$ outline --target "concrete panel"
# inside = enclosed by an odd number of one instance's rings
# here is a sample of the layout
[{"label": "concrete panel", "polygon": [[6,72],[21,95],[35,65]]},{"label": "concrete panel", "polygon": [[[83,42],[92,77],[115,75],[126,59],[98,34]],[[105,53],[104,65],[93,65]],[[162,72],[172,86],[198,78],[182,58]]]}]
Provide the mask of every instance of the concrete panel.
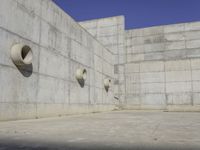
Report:
[{"label": "concrete panel", "polygon": [[180,93],[187,92],[191,92],[192,90],[192,86],[191,82],[172,82],[170,83],[166,83],[166,93],[179,93],[182,92]]},{"label": "concrete panel", "polygon": [[167,61],[172,60],[179,60],[188,58],[187,53],[188,55],[188,50],[186,49],[178,49],[174,50],[164,51],[163,58],[163,59]]},{"label": "concrete panel", "polygon": [[41,21],[41,40],[40,44],[45,47],[48,48],[54,49],[56,51],[66,57],[69,57],[71,46],[71,39],[68,38],[66,34],[60,31],[54,26],[50,25],[46,22],[45,21]]},{"label": "concrete panel", "polygon": [[103,73],[108,76],[113,77],[114,75],[114,70],[113,66],[109,64],[104,61],[103,62]]},{"label": "concrete panel", "polygon": [[144,44],[144,38],[142,37],[136,37],[134,38],[133,38],[130,40],[131,44],[136,45],[140,45]]},{"label": "concrete panel", "polygon": [[91,61],[91,53],[88,49],[84,47],[79,43],[75,42],[77,41],[72,41],[72,46],[71,55],[71,59],[75,60],[76,61],[82,63],[80,64],[84,64],[88,66],[88,68],[91,64],[90,59]]},{"label": "concrete panel", "polygon": [[193,70],[200,69],[200,59],[192,59],[191,62],[191,69]]},{"label": "concrete panel", "polygon": [[147,61],[160,60],[162,61],[164,59],[164,55],[163,52],[155,52],[151,53],[145,53],[144,56],[144,60]]},{"label": "concrete panel", "polygon": [[200,92],[200,82],[198,81],[194,81],[192,82],[193,92]]},{"label": "concrete panel", "polygon": [[129,63],[125,65],[125,71],[126,73],[139,72],[140,71],[140,67],[139,63]]},{"label": "concrete panel", "polygon": [[174,41],[170,42],[167,42],[165,46],[165,50],[171,50],[182,49],[186,48],[185,41]]},{"label": "concrete panel", "polygon": [[186,48],[199,48],[200,46],[200,40],[189,40],[191,41],[186,41]]},{"label": "concrete panel", "polygon": [[123,74],[125,72],[125,68],[124,65],[118,65],[118,73]]},{"label": "concrete panel", "polygon": [[190,60],[175,60],[173,61],[166,61],[165,64],[165,70],[168,71],[178,71],[191,70],[190,64]]},{"label": "concrete panel", "polygon": [[170,25],[164,26],[164,33],[168,33],[179,32],[183,32],[185,29],[185,24],[173,24],[175,25]]},{"label": "concrete panel", "polygon": [[1,112],[0,110],[0,120],[8,121],[9,120],[19,120],[23,119],[36,118],[37,116],[37,105],[34,103],[16,103],[10,102],[12,103],[1,103],[0,108]]},{"label": "concrete panel", "polygon": [[96,71],[95,72],[95,87],[102,88],[103,88],[103,75],[100,73]]},{"label": "concrete panel", "polygon": [[127,62],[127,59],[125,54],[120,54],[119,57],[119,64],[123,64]]},{"label": "concrete panel", "polygon": [[149,94],[147,95],[142,95],[142,102],[141,100],[142,105],[149,105],[153,106],[164,105],[166,104],[166,98],[164,94]]},{"label": "concrete panel", "polygon": [[143,36],[154,35],[159,34],[163,34],[163,26],[157,26],[159,27],[154,27],[144,28],[143,31]]},{"label": "concrete panel", "polygon": [[69,80],[69,74],[70,68],[69,63],[69,59],[67,59],[64,57],[60,55],[59,55],[53,51],[52,51],[42,48],[40,51],[39,72],[39,73],[47,75],[56,77],[57,78],[66,79],[64,80]]},{"label": "concrete panel", "polygon": [[164,35],[154,35],[152,36],[147,36],[143,37],[144,41],[144,44],[153,44],[166,42],[165,41]]},{"label": "concrete panel", "polygon": [[146,44],[142,46],[144,46],[144,51],[145,53],[154,52],[161,52],[165,50],[165,43],[154,43],[150,44]]},{"label": "concrete panel", "polygon": [[[170,42],[171,41],[173,42],[173,41],[182,41],[185,40],[185,33],[184,32],[180,32],[180,33],[170,33],[170,34],[166,34],[164,35],[165,39],[167,42]],[[187,36],[186,37],[187,37]],[[186,38],[187,39],[187,38]]]},{"label": "concrete panel", "polygon": [[127,82],[127,86],[129,83],[140,83],[140,73],[133,73],[131,74],[127,74],[126,73],[125,78]]},{"label": "concrete panel", "polygon": [[106,105],[112,104],[113,100],[114,102],[114,98],[113,94],[112,89],[109,89],[109,91],[107,93],[104,89],[103,92],[103,104],[105,105],[108,104]]},{"label": "concrete panel", "polygon": [[132,105],[140,105],[141,97],[140,95],[128,94],[127,93],[126,98],[127,104]]},{"label": "concrete panel", "polygon": [[128,63],[133,62],[144,61],[144,54],[128,54],[127,57],[127,61]]},{"label": "concrete panel", "polygon": [[84,87],[85,88],[81,88],[79,84],[77,83],[70,83],[70,104],[88,104],[89,100],[89,88],[86,84]]},{"label": "concrete panel", "polygon": [[63,103],[67,102],[68,104],[68,100],[66,96],[65,98],[65,83],[64,81],[60,79],[60,80],[56,78],[45,76],[39,76],[38,91],[38,103]]},{"label": "concrete panel", "polygon": [[141,92],[140,87],[141,89],[141,84],[135,83],[128,83],[130,84],[126,84],[126,93],[129,94],[139,94]]},{"label": "concrete panel", "polygon": [[95,104],[103,104],[103,89],[97,88],[95,88]]},{"label": "concrete panel", "polygon": [[103,50],[103,59],[105,59],[109,64],[113,64],[113,60],[114,62],[112,54],[108,51],[107,50]]},{"label": "concrete panel", "polygon": [[144,29],[132,29],[134,30],[129,30],[125,31],[127,37],[134,37],[143,36]]},{"label": "concrete panel", "polygon": [[29,77],[24,77],[20,72],[20,71],[14,68],[4,66],[0,66],[0,89],[1,87],[0,96],[0,103],[3,102],[10,103],[12,106],[12,103],[36,103],[37,101],[37,97],[38,79],[38,75],[34,73]]},{"label": "concrete panel", "polygon": [[146,46],[142,45],[132,45],[128,46],[127,44],[126,51],[127,49],[127,54],[137,54],[145,52],[144,51],[144,47]]},{"label": "concrete panel", "polygon": [[200,39],[200,31],[191,31],[189,32],[185,32],[185,39],[187,40],[191,40]]},{"label": "concrete panel", "polygon": [[191,71],[169,71],[171,72],[166,72],[166,82],[173,82],[184,81],[182,82],[187,81],[191,81]]},{"label": "concrete panel", "polygon": [[165,82],[165,77],[164,72],[155,72],[153,73],[140,73],[140,79],[141,83],[146,83],[161,82]]},{"label": "concrete panel", "polygon": [[193,95],[193,104],[196,105],[200,105],[200,100],[199,96],[200,98],[200,93],[193,93],[192,97]]},{"label": "concrete panel", "polygon": [[192,70],[192,80],[195,81],[200,81],[200,70]]},{"label": "concrete panel", "polygon": [[182,93],[178,94],[179,93],[175,94],[167,94],[167,103],[171,105],[190,105],[192,102],[192,95],[189,93]]},{"label": "concrete panel", "polygon": [[164,70],[164,62],[160,61],[151,61],[147,62],[144,62],[140,63],[140,72],[163,72]]},{"label": "concrete panel", "polygon": [[101,58],[95,55],[94,56],[94,66],[96,71],[102,72],[103,70],[103,64]]},{"label": "concrete panel", "polygon": [[165,91],[165,84],[163,83],[142,83],[141,86],[141,93],[148,93],[146,94],[155,93],[164,93]]},{"label": "concrete panel", "polygon": [[198,48],[196,49],[190,49],[186,50],[186,55],[185,53],[186,57],[187,58],[191,58],[192,59],[196,58],[200,58],[200,49]]},{"label": "concrete panel", "polygon": [[[40,31],[40,18],[33,13],[35,12],[30,13],[28,9],[24,8],[21,4],[17,3],[17,1],[9,0],[3,0],[0,7],[1,21],[0,26],[12,32],[37,43],[39,42],[40,32],[34,32],[36,31]],[[14,12],[12,13],[8,13],[8,9],[9,11],[10,12]],[[22,21],[23,19],[23,23],[21,23]],[[12,14],[14,13],[14,15]],[[40,6],[39,7],[40,9]]]}]

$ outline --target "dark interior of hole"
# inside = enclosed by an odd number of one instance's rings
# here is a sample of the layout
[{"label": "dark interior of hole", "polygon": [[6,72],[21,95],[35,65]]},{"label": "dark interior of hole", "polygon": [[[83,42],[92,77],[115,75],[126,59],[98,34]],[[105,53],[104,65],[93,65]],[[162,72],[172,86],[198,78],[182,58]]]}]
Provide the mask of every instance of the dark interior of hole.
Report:
[{"label": "dark interior of hole", "polygon": [[22,48],[21,55],[24,60],[25,58],[30,50],[31,49],[27,46],[25,46]]},{"label": "dark interior of hole", "polygon": [[84,74],[88,72],[84,69],[83,72]]}]

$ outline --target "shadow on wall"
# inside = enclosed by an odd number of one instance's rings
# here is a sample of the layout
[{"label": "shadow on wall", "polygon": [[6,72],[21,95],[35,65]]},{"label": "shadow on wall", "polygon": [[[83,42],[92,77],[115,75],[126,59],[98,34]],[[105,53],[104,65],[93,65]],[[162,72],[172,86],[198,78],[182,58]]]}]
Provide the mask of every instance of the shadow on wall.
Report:
[{"label": "shadow on wall", "polygon": [[32,75],[33,71],[33,66],[34,65],[31,64],[27,65],[19,66],[15,65],[18,69],[21,74],[25,77],[30,77]]}]

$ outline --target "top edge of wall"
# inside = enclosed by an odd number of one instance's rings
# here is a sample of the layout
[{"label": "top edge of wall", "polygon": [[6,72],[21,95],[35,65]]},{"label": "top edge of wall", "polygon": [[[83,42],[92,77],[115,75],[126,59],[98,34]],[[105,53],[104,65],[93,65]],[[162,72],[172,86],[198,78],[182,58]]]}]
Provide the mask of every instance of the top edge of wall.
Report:
[{"label": "top edge of wall", "polygon": [[83,23],[92,21],[105,20],[115,18],[120,18],[125,19],[125,16],[123,15],[118,15],[120,16],[116,16],[106,17],[93,19],[81,21],[77,22],[79,23]]},{"label": "top edge of wall", "polygon": [[170,24],[158,25],[154,25],[147,27],[141,27],[129,29],[126,29],[125,32],[133,31],[134,30],[138,30],[149,29],[154,28],[165,27],[169,26],[182,25],[196,23],[200,23],[200,19],[199,21],[192,21],[188,22],[174,23]]}]

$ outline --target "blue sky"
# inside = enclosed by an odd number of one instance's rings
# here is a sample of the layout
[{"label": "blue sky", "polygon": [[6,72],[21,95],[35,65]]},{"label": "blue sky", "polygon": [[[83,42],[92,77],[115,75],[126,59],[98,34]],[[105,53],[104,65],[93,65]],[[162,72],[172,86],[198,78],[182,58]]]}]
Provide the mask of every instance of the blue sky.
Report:
[{"label": "blue sky", "polygon": [[126,20],[126,29],[139,28],[154,26],[159,25],[165,25],[169,24],[189,22],[196,21],[200,21],[200,0],[54,0],[56,4],[57,4],[65,11],[77,21],[81,21],[94,19],[99,18],[115,16],[120,15],[124,15]]}]

